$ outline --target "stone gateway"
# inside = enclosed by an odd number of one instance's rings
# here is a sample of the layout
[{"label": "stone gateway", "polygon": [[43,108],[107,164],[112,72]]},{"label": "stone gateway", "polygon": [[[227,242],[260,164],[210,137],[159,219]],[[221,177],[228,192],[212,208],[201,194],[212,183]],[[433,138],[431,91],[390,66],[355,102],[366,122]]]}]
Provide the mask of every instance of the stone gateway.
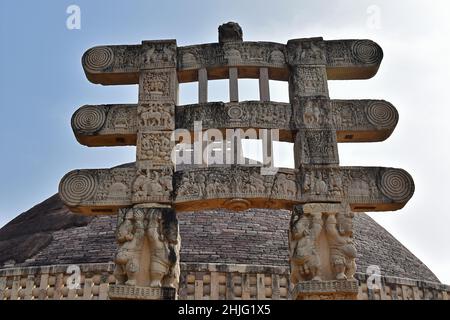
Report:
[{"label": "stone gateway", "polygon": [[[77,170],[65,175],[60,184],[60,193],[65,204],[75,212],[89,215],[118,213],[116,267],[115,276],[118,282],[111,290],[110,298],[138,298],[145,291],[157,298],[154,288],[177,289],[180,275],[179,252],[182,241],[179,236],[176,212],[222,208],[237,210],[256,208],[288,209],[293,212],[289,231],[289,245],[293,299],[356,299],[358,286],[354,278],[357,253],[353,238],[353,217],[360,211],[389,211],[401,209],[413,195],[414,185],[411,175],[400,169],[372,167],[339,167],[338,142],[381,141],[389,137],[398,122],[397,110],[389,103],[381,100],[333,100],[329,99],[328,80],[365,79],[375,76],[383,56],[382,48],[370,40],[348,40],[326,41],[321,38],[294,39],[285,44],[263,42],[244,42],[242,28],[236,23],[230,22],[219,27],[219,43],[181,47],[177,47],[175,40],[144,41],[141,45],[94,47],[83,55],[83,66],[88,80],[105,85],[139,84],[139,101],[137,105],[116,105],[84,106],[73,115],[72,125],[77,141],[88,146],[137,145],[135,168],[107,170]],[[177,129],[191,131],[200,123],[203,130],[213,129],[222,130],[244,128],[281,130],[282,140],[294,142],[295,169],[275,169],[272,174],[263,174],[263,167],[272,167],[272,162],[249,166],[238,163],[209,166],[208,161],[179,167],[172,161],[179,141],[173,131]],[[207,80],[229,78],[230,86],[230,103],[207,103]],[[259,102],[239,102],[238,78],[259,78],[261,98]],[[178,106],[178,83],[199,81],[199,105]],[[270,102],[269,79],[289,81],[289,104]],[[266,139],[263,147],[272,155],[272,141]],[[132,288],[147,288],[151,291],[140,290],[138,296]],[[226,150],[227,141],[222,138],[222,151]]]}]

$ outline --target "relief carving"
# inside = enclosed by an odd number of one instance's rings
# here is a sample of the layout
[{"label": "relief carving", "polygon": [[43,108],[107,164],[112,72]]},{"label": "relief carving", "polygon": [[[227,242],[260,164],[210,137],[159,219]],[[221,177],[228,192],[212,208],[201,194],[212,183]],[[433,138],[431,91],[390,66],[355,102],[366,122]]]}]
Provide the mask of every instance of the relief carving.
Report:
[{"label": "relief carving", "polygon": [[141,69],[158,68],[166,68],[170,67],[175,68],[177,60],[177,48],[176,41],[145,41],[142,43],[141,64]]},{"label": "relief carving", "polygon": [[291,266],[291,279],[293,284],[305,281],[351,280],[356,270],[355,257],[356,259],[356,250],[353,238],[353,214],[347,205],[340,204],[318,203],[307,203],[309,204],[294,207],[291,219],[289,235],[289,247]]},{"label": "relief carving", "polygon": [[295,155],[296,167],[306,164],[339,164],[336,134],[334,130],[322,130],[312,129],[310,130],[300,130],[297,134],[294,149],[296,150]]},{"label": "relief carving", "polygon": [[353,238],[353,220],[354,214],[349,211],[342,211],[344,212],[332,213],[334,212],[328,214],[325,225],[330,251],[330,260],[335,279],[342,280],[352,279],[354,274],[356,271],[356,265],[355,261],[356,257],[356,249]]},{"label": "relief carving", "polygon": [[133,195],[133,203],[158,202],[170,202],[173,189],[172,181],[173,171],[173,167],[164,167],[160,168],[142,168],[138,169],[136,178],[134,181],[132,189]]},{"label": "relief carving", "polygon": [[290,220],[289,244],[289,249],[291,265],[291,283],[297,283],[301,281],[313,280],[317,281],[321,281],[320,267],[321,265],[319,247],[319,236],[322,230],[323,226],[322,216],[321,213],[315,213],[308,215],[305,214],[301,206],[295,206]]},{"label": "relief carving", "polygon": [[150,165],[154,166],[165,165],[169,165],[173,164],[171,159],[175,144],[172,140],[172,132],[168,131],[159,131],[161,132],[143,133],[139,133],[137,143],[137,157],[138,161],[147,161]]},{"label": "relief carving", "polygon": [[[179,262],[180,238],[177,219],[175,213],[172,209],[159,208],[145,209],[123,209],[119,211],[116,238],[117,236],[118,247],[115,258],[116,266],[114,274],[119,284],[131,286],[142,285],[146,283],[139,283],[142,278],[149,279],[149,283],[150,287],[165,287],[178,288],[178,284],[180,272]],[[148,270],[143,269],[148,265]],[[147,239],[147,244],[143,241]],[[143,252],[148,249],[148,253]]]},{"label": "relief carving", "polygon": [[175,105],[168,103],[159,103],[156,102],[152,103],[145,103],[139,104],[137,110],[137,114],[139,118],[139,131],[168,130],[174,130],[175,128],[174,118],[175,114]]},{"label": "relief carving", "polygon": [[137,131],[137,127],[136,122],[137,122],[136,115],[136,109],[129,105],[117,105],[109,107],[106,124],[102,131],[103,134],[129,134],[133,133]]},{"label": "relief carving", "polygon": [[144,242],[145,231],[144,220],[144,213],[140,210],[121,210],[118,217],[116,236],[118,247],[115,258],[116,267],[114,273],[115,276],[119,284],[123,284],[133,286],[137,285],[137,275],[140,270],[140,259]]},{"label": "relief carving", "polygon": [[326,68],[319,66],[305,66],[297,66],[292,69],[290,78],[289,82],[290,100],[294,102],[297,97],[320,96],[328,97],[328,88],[327,81]]},{"label": "relief carving", "polygon": [[174,68],[173,71],[161,70],[155,70],[143,72],[140,77],[139,100],[140,102],[153,101],[162,101],[167,102],[176,103],[177,97],[177,87],[178,85],[176,77],[176,71]]},{"label": "relief carving", "polygon": [[289,40],[287,44],[288,60],[290,65],[326,65],[325,44],[322,38],[311,38],[309,39],[299,39]]}]

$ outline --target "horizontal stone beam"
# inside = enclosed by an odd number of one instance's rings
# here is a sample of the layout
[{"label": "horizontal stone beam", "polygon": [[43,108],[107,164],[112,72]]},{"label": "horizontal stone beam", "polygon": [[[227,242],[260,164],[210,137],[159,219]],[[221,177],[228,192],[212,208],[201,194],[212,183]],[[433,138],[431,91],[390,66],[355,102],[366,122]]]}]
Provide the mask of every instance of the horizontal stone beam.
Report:
[{"label": "horizontal stone beam", "polygon": [[[404,170],[391,168],[371,167],[306,167],[298,170],[292,169],[280,169],[274,174],[264,175],[261,167],[253,166],[219,166],[215,167],[192,168],[174,173],[172,201],[177,211],[205,210],[219,208],[242,210],[253,208],[292,209],[293,205],[311,202],[348,202],[353,211],[389,211],[401,209],[414,194],[414,183],[410,175]],[[117,168],[108,170],[79,170],[68,173],[61,181],[59,191],[61,198],[72,211],[87,214],[114,214],[119,208],[132,206],[132,192],[137,170],[133,168]],[[154,180],[148,183],[155,184]]]},{"label": "horizontal stone beam", "polygon": [[[272,129],[279,129],[279,140],[293,142],[295,138],[295,132],[300,128],[311,128],[330,127],[336,129],[338,142],[366,142],[383,141],[391,135],[398,121],[398,112],[392,104],[382,100],[331,100],[319,99],[311,101],[311,105],[299,106],[292,106],[287,103],[249,101],[238,103],[226,103],[218,102],[181,106],[177,106],[175,111],[176,117],[175,127],[194,130],[194,122],[201,121],[203,130],[212,129],[218,129],[223,132],[227,129],[239,128]],[[151,117],[146,113],[138,113],[136,105],[92,105],[82,107],[72,116],[72,128],[77,139],[81,144],[89,146],[112,146],[135,145],[138,123],[142,126],[148,125],[153,126],[154,130],[159,130],[164,114],[156,113]],[[173,116],[170,107],[162,107],[158,110],[167,110],[167,116]]]},{"label": "horizontal stone beam", "polygon": [[[178,71],[178,79],[180,83],[198,81],[198,69],[207,69],[208,80],[228,78],[230,67],[237,68],[239,78],[259,78],[259,68],[268,68],[269,79],[287,81],[289,77],[289,71],[286,58],[286,45],[278,43],[266,42],[233,42],[224,44],[214,43],[181,47],[177,48],[176,66]],[[149,67],[148,56],[154,53],[153,44],[159,41],[147,41],[140,45],[117,45],[93,47],[84,54],[82,62],[86,76],[91,82],[106,85],[135,84],[139,83],[139,72]],[[319,38],[321,43],[321,49],[329,80],[362,79],[372,78],[376,73],[383,57],[382,49],[375,43],[369,40],[344,40],[324,41]],[[313,38],[316,44],[318,38]],[[300,39],[305,42],[309,39]]]}]

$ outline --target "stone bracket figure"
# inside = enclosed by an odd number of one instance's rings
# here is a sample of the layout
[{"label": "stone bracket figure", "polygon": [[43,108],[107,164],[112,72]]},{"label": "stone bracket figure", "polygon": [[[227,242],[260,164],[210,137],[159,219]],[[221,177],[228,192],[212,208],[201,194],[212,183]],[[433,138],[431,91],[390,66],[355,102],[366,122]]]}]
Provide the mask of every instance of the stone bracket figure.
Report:
[{"label": "stone bracket figure", "polygon": [[[115,259],[116,265],[115,274],[118,284],[130,286],[145,286],[149,284],[144,279],[150,279],[149,283],[150,287],[164,287],[177,289],[180,274],[179,257],[179,253],[181,240],[179,233],[178,221],[174,210],[169,208],[133,208],[131,209],[122,209],[119,214],[118,218],[117,235],[118,247]],[[143,267],[148,265],[148,269]]]},{"label": "stone bracket figure", "polygon": [[[348,205],[339,204],[317,203],[311,203],[294,207],[290,223],[289,240],[289,249],[291,265],[291,279],[293,284],[303,281],[320,281],[353,279],[356,268],[355,257],[356,259],[356,249],[353,238],[353,219],[354,215],[349,209]],[[329,261],[329,265],[325,265],[326,261]]]},{"label": "stone bracket figure", "polygon": [[334,271],[334,275],[337,280],[341,280],[352,279],[356,269],[356,265],[355,261],[356,255],[356,248],[353,239],[353,220],[354,214],[351,212],[341,212],[337,213],[329,213],[326,222],[326,230],[328,242],[330,250],[330,259],[332,270]]},{"label": "stone bracket figure", "polygon": [[291,217],[289,237],[289,246],[291,265],[291,274],[292,282],[295,283],[299,281],[312,280],[320,281],[321,279],[319,244],[319,236],[322,229],[323,223],[321,215],[316,213],[310,214],[304,212],[302,206],[296,206]]},{"label": "stone bracket figure", "polygon": [[144,218],[144,213],[140,210],[135,210],[129,209],[127,210],[122,210],[118,216],[118,222],[116,234],[118,245],[115,260],[116,266],[114,274],[119,283],[132,286],[137,284],[136,278],[140,268],[140,258],[143,246],[145,233]]}]

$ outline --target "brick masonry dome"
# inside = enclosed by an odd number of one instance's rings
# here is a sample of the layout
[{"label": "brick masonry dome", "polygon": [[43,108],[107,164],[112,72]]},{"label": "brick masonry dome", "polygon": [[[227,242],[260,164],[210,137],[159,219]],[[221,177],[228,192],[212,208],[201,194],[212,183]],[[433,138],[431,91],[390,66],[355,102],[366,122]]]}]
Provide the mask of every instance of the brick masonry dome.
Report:
[{"label": "brick masonry dome", "polygon": [[[115,238],[116,216],[105,216],[87,217],[71,213],[63,204],[57,194],[18,216],[0,230],[0,268],[9,265],[14,261],[14,267],[113,262],[116,247]],[[288,267],[288,230],[290,215],[289,211],[255,209],[242,212],[220,210],[201,212],[187,212],[179,214],[180,230],[182,240],[181,263],[207,263],[260,265]],[[358,251],[357,263],[359,272],[365,273],[367,266],[378,265],[383,275],[424,281],[439,282],[436,276],[415,256],[390,234],[365,213],[355,217],[355,240]]]}]

